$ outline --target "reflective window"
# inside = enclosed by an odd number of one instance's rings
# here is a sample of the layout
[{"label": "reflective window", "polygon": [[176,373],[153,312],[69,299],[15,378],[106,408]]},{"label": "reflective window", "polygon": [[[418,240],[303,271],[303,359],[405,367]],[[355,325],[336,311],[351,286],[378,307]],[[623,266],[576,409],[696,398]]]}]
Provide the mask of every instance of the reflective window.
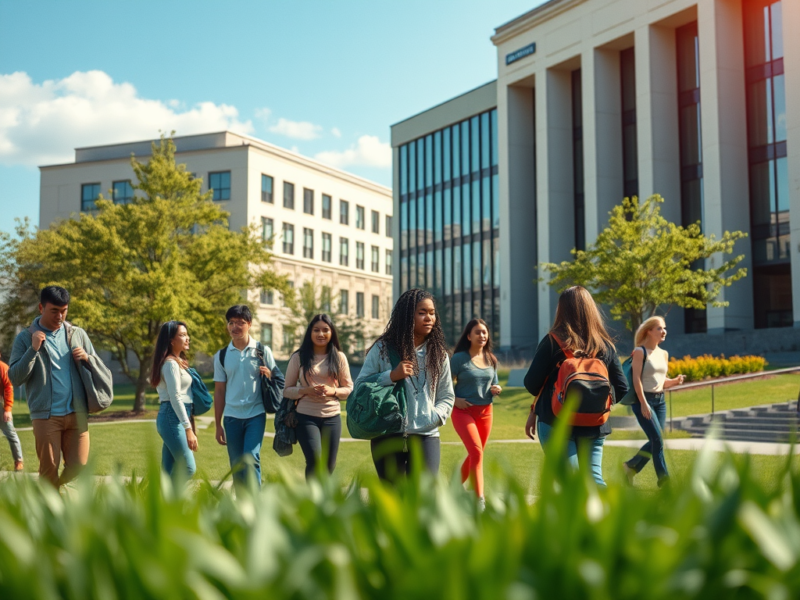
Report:
[{"label": "reflective window", "polygon": [[115,181],[112,185],[112,199],[115,204],[128,204],[133,201],[134,191],[130,181],[126,180],[124,181]]},{"label": "reflective window", "polygon": [[212,199],[215,201],[225,201],[230,199],[231,195],[231,182],[230,171],[226,171],[222,172],[209,172],[209,189],[213,189],[213,195]]},{"label": "reflective window", "polygon": [[380,216],[378,211],[371,211],[371,215],[372,233],[379,234],[380,230]]},{"label": "reflective window", "polygon": [[365,269],[365,244],[361,242],[356,242],[356,268],[363,270]]},{"label": "reflective window", "polygon": [[332,200],[331,196],[322,193],[322,218],[330,220],[332,219]]},{"label": "reflective window", "polygon": [[357,205],[356,208],[356,228],[363,230],[365,229],[365,207]]},{"label": "reflective window", "polygon": [[379,246],[371,246],[371,271],[377,273],[380,271],[379,250]]},{"label": "reflective window", "polygon": [[340,259],[339,264],[346,267],[349,266],[349,242],[347,238],[340,237]]},{"label": "reflective window", "polygon": [[262,174],[261,181],[261,201],[268,203],[274,203],[273,191],[274,181],[273,177],[268,175]]},{"label": "reflective window", "polygon": [[88,211],[95,210],[95,203],[100,195],[100,183],[91,183],[81,185],[81,211]]},{"label": "reflective window", "polygon": [[283,253],[293,255],[294,253],[294,227],[292,224],[284,223],[283,226]]},{"label": "reflective window", "polygon": [[263,241],[267,241],[271,240],[274,234],[274,223],[273,219],[265,217],[261,218],[262,229],[261,236]]},{"label": "reflective window", "polygon": [[283,204],[284,208],[294,209],[294,184],[289,182],[284,182],[283,187]]},{"label": "reflective window", "polygon": [[330,263],[332,260],[332,235],[328,233],[322,233],[322,261]]},{"label": "reflective window", "polygon": [[273,343],[273,328],[272,324],[262,323],[260,331],[260,340],[263,345],[271,348]]},{"label": "reflective window", "polygon": [[345,200],[340,200],[340,224],[347,225],[349,224],[349,202]]},{"label": "reflective window", "polygon": [[379,309],[380,301],[380,297],[373,294],[372,297],[372,309],[371,313],[372,319],[376,320],[380,318],[380,307]]},{"label": "reflective window", "polygon": [[303,258],[313,259],[314,257],[313,251],[314,247],[314,242],[313,230],[308,228],[303,228]]},{"label": "reflective window", "polygon": [[391,276],[393,267],[393,251],[387,249],[385,252],[385,274]]},{"label": "reflective window", "polygon": [[304,188],[303,193],[304,198],[303,211],[306,214],[314,215],[314,191],[306,188]]}]

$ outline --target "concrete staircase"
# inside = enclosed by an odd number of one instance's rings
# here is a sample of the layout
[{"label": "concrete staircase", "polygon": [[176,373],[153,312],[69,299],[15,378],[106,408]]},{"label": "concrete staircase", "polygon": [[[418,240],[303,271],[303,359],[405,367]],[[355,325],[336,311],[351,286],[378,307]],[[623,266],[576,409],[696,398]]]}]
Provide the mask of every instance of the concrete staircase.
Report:
[{"label": "concrete staircase", "polygon": [[[797,401],[719,412],[714,414],[691,416],[675,421],[675,427],[691,433],[693,437],[705,437],[709,432],[713,422],[718,437],[725,440],[738,440],[742,441],[783,443],[790,442],[794,434],[800,431],[800,418],[797,412]],[[797,438],[800,442],[800,433]]]}]

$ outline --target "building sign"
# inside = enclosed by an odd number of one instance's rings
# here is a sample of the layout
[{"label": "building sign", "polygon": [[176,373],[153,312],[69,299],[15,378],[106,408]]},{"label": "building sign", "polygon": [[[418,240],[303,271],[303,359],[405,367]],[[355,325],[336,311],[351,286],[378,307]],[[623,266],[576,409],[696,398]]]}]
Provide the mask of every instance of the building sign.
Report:
[{"label": "building sign", "polygon": [[536,43],[531,43],[531,44],[520,49],[514,52],[510,53],[506,55],[506,66],[516,61],[526,57],[535,53],[536,49]]}]

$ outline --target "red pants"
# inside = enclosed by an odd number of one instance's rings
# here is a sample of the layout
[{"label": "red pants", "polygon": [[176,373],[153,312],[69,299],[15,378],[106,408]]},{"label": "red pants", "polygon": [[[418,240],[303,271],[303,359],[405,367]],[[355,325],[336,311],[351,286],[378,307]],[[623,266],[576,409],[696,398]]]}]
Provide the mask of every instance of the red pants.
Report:
[{"label": "red pants", "polygon": [[492,404],[480,406],[476,405],[464,409],[454,408],[452,414],[452,421],[455,429],[462,440],[468,452],[468,456],[461,468],[462,483],[471,478],[477,497],[484,497],[483,458],[484,449],[491,431],[493,414]]}]

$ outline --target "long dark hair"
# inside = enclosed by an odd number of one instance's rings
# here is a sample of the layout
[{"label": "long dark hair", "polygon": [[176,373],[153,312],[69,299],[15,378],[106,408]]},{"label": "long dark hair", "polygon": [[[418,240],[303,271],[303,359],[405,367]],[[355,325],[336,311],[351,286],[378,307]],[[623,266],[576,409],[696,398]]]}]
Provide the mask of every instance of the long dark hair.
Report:
[{"label": "long dark hair", "polygon": [[550,333],[555,335],[563,344],[577,356],[595,357],[604,352],[608,346],[614,348],[613,340],[606,330],[603,317],[590,293],[586,288],[579,286],[573,286],[562,292],[558,301],[555,318]]},{"label": "long dark hair", "polygon": [[478,318],[473,318],[466,326],[454,349],[454,354],[463,351],[469,352],[471,346],[471,342],[468,337],[476,326],[483,325],[486,329],[488,334],[486,344],[483,348],[483,355],[486,362],[496,369],[498,360],[493,353],[493,344],[490,331],[486,322],[482,319]]},{"label": "long dark hair", "polygon": [[327,365],[329,373],[334,378],[338,380],[339,376],[340,367],[343,367],[339,353],[341,349],[337,331],[330,317],[326,314],[317,314],[310,321],[299,349],[295,352],[299,355],[300,365],[303,373],[308,373],[311,367],[314,356],[314,344],[311,336],[314,325],[320,321],[328,325],[331,330],[331,337],[326,349],[327,353]]},{"label": "long dark hair", "polygon": [[[150,378],[150,382],[153,387],[157,387],[161,380],[161,369],[171,352],[171,343],[177,334],[180,326],[183,326],[188,331],[188,327],[185,322],[173,320],[163,324],[159,332],[153,357],[153,361]],[[185,353],[182,350],[179,358],[186,359]]]},{"label": "long dark hair", "polygon": [[[404,292],[397,301],[392,311],[390,319],[382,335],[374,343],[383,342],[381,353],[382,358],[389,360],[389,350],[393,350],[403,360],[411,361],[414,369],[414,375],[418,374],[414,337],[415,315],[418,304],[425,299],[430,299],[436,305],[433,295],[425,290],[416,288]],[[439,313],[437,308],[433,328],[426,338],[427,345],[426,356],[426,375],[430,389],[434,389],[441,373],[443,361],[447,359],[447,347]]]}]

